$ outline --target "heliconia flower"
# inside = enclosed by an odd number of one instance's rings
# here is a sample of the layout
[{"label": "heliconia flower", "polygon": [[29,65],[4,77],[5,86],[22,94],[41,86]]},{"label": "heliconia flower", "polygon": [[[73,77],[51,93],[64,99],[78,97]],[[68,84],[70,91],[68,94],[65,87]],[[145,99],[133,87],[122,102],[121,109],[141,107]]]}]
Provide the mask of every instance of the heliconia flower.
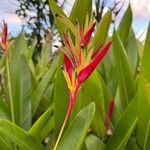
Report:
[{"label": "heliconia flower", "polygon": [[9,55],[8,54],[8,27],[6,23],[4,22],[3,21],[2,33],[0,45],[1,45],[4,51],[5,56]]},{"label": "heliconia flower", "polygon": [[[102,60],[105,56],[110,48],[110,47],[112,43],[111,41],[104,46],[103,48],[99,48],[96,52],[95,56],[93,56],[93,49],[89,50],[88,54],[87,54],[84,52],[85,50],[83,46],[79,47],[78,46],[80,43],[81,45],[84,43],[80,42],[78,44],[74,45],[73,44],[71,37],[66,33],[65,32],[63,39],[63,43],[65,44],[63,49],[64,55],[64,64],[63,71],[69,90],[71,97],[70,99],[74,99],[74,102],[77,95],[81,85],[91,74]],[[87,31],[85,35],[85,37],[84,36],[80,38],[82,42],[82,38],[88,38],[83,41],[85,41],[84,46],[87,44],[88,44],[95,26],[95,23],[92,24],[92,25]],[[78,42],[78,39],[75,39],[75,43]],[[82,36],[82,32],[78,35]],[[81,32],[81,30],[78,31]]]},{"label": "heliconia flower", "polygon": [[[73,107],[75,99],[76,99],[78,93],[82,83],[88,78],[95,69],[97,66],[102,60],[107,53],[112,43],[111,41],[105,45],[102,49],[102,51],[100,48],[98,53],[86,66],[82,66],[81,69],[79,69],[77,68],[81,66],[76,66],[78,67],[74,69],[72,63],[72,62],[66,54],[64,54],[64,65],[63,72],[68,85],[69,91],[70,102],[69,107],[68,109],[70,113],[71,113],[70,109]],[[75,70],[79,70],[79,72],[77,71]]]},{"label": "heliconia flower", "polygon": [[106,125],[106,130],[110,129],[109,128],[110,122],[111,122],[112,114],[114,109],[115,103],[114,102],[114,98],[109,105],[107,114],[106,118],[105,127]]},{"label": "heliconia flower", "polygon": [[[106,44],[103,48],[100,47],[96,52],[95,54],[93,53],[94,49],[94,47],[91,48],[91,46],[87,47],[90,42],[91,37],[95,27],[96,23],[93,23],[93,20],[90,20],[90,22],[87,20],[84,27],[79,25],[75,26],[73,25],[71,21],[64,17],[60,15],[56,16],[67,26],[69,30],[68,29],[69,32],[63,34],[63,45],[62,50],[64,54],[64,64],[62,68],[63,73],[67,83],[69,91],[69,104],[66,116],[65,117],[64,121],[54,149],[56,149],[57,146],[64,129],[66,125],[67,121],[71,114],[77,96],[82,84],[91,74],[106,55],[111,46],[112,42],[111,41]],[[112,117],[111,116],[110,114],[111,110],[110,111],[108,115],[108,116]],[[110,120],[106,121],[109,122],[109,121]],[[73,38],[72,36],[73,33]]]}]

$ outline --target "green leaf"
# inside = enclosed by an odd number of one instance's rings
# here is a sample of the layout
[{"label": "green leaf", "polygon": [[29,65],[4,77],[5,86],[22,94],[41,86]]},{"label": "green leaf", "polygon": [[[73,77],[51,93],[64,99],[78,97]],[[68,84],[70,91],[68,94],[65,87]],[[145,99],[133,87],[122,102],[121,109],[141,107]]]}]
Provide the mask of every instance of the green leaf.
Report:
[{"label": "green leaf", "polygon": [[108,88],[113,97],[115,97],[117,89],[118,83],[116,73],[115,61],[113,55],[112,47],[111,47],[108,54],[106,56],[102,62],[98,67],[98,71],[102,77]]},{"label": "green leaf", "polygon": [[149,70],[150,62],[150,58],[149,60],[150,52],[150,25],[149,23],[149,27],[147,31],[147,35],[145,43],[144,48],[143,54],[141,62],[141,72],[143,76],[144,76],[146,80],[150,82],[150,68]]},{"label": "green leaf", "polygon": [[103,44],[104,44],[107,37],[109,28],[111,23],[111,18],[112,20],[111,15],[112,17],[111,11],[108,11],[105,15],[101,20],[98,25],[94,38],[92,40],[92,44],[96,50],[98,48],[101,46],[103,46]]},{"label": "green leaf", "polygon": [[11,78],[12,88],[13,102],[14,108],[15,122],[18,126],[19,125],[25,129],[29,129],[31,125],[31,103],[30,99],[31,85],[30,71],[25,57],[24,56],[20,56],[16,61],[16,63],[12,65],[11,66]]},{"label": "green leaf", "polygon": [[[60,15],[60,13],[57,17],[59,21],[63,23],[66,27],[68,27],[69,30],[70,28],[70,32],[71,30],[74,35],[76,34],[76,28],[73,23],[68,19],[70,18],[63,16],[65,15]],[[64,31],[65,31],[65,30],[64,29]]]},{"label": "green leaf", "polygon": [[65,117],[67,112],[69,102],[68,89],[67,84],[64,78],[64,76],[60,67],[60,65],[57,71],[55,84],[54,91],[54,100],[55,106],[54,113],[55,119],[54,117],[55,125],[55,133],[56,137],[57,137],[59,133]]},{"label": "green leaf", "polygon": [[66,27],[63,23],[59,21],[59,19],[54,15],[56,14],[60,14],[66,16],[62,9],[60,8],[54,0],[49,0],[49,5],[53,13],[57,27],[58,30],[61,37],[62,37]]},{"label": "green leaf", "polygon": [[29,49],[26,53],[25,55],[29,62],[30,61],[32,60],[32,57],[34,53],[35,48],[37,43],[37,39],[35,39],[37,38],[33,39],[32,43],[30,45]]},{"label": "green leaf", "polygon": [[10,119],[11,118],[10,115],[10,111],[8,106],[6,102],[0,97],[0,118]]},{"label": "green leaf", "polygon": [[[96,135],[99,135],[97,136],[102,137],[105,133],[104,114],[105,115],[104,101],[102,88],[100,80],[98,75],[96,71],[94,72],[93,72],[89,78],[81,88],[82,96],[82,104],[84,108],[88,103],[89,103],[93,101],[94,101],[96,105],[96,109],[94,118],[92,124],[92,128]],[[84,102],[83,100],[84,98]]]},{"label": "green leaf", "polygon": [[86,141],[85,140],[87,150],[104,150],[105,148],[105,144],[98,138],[94,135],[91,134],[87,136]]},{"label": "green leaf", "polygon": [[134,75],[136,71],[137,71],[138,59],[138,47],[136,38],[134,33],[133,30],[131,30],[128,38],[126,46],[126,50],[129,62],[130,62],[130,66],[133,73]]},{"label": "green leaf", "polygon": [[47,44],[43,45],[41,52],[41,56],[39,60],[37,65],[39,66],[38,70],[39,69],[38,71],[42,71],[41,70],[43,71],[39,74],[43,74],[41,75],[42,77],[45,72],[45,70],[49,69],[48,66],[49,62],[50,64],[50,59],[49,55],[50,53],[50,49],[51,45],[49,43],[45,43]]},{"label": "green leaf", "polygon": [[[41,131],[45,130],[48,125],[48,123],[52,116],[53,108],[54,110],[54,105],[52,105],[41,115],[43,116],[39,116],[41,117],[37,120],[29,131],[28,133],[37,139],[41,140],[41,141],[47,136],[51,129],[49,125],[49,127],[47,131],[44,131],[44,134],[42,134],[43,132]],[[51,123],[52,125],[52,122]]]},{"label": "green leaf", "polygon": [[92,5],[92,1],[90,0],[75,0],[73,7],[71,11],[70,17],[69,17],[71,21],[75,24],[76,24],[76,21],[79,21],[80,24],[84,24],[87,14],[89,16],[91,15]]},{"label": "green leaf", "polygon": [[75,150],[80,149],[83,143],[83,141],[85,137],[87,131],[91,123],[94,116],[95,110],[95,106],[93,102],[91,103],[86,107],[82,109],[76,117],[71,123],[71,124],[68,128],[64,134],[64,135],[61,140],[58,146],[58,150]]},{"label": "green leaf", "polygon": [[1,137],[0,138],[0,148],[3,150],[11,150],[11,149],[4,139]]},{"label": "green leaf", "polygon": [[118,123],[118,124],[109,140],[106,146],[106,150],[123,150],[125,147],[130,137],[133,132],[134,128],[135,129],[137,122],[138,118],[137,120],[137,97],[135,97],[130,103],[124,112],[119,122]]},{"label": "green leaf", "polygon": [[150,148],[150,119],[149,121],[146,135],[146,139],[144,144],[144,148],[142,149],[147,150],[149,150]]},{"label": "green leaf", "polygon": [[17,59],[20,58],[18,57],[25,53],[27,52],[25,51],[28,51],[27,43],[25,39],[25,36],[21,33],[16,39],[14,45],[14,46],[11,50],[9,54],[10,54],[11,62],[12,63],[14,63],[15,64]]},{"label": "green leaf", "polygon": [[136,136],[135,138],[134,135],[129,139],[127,146],[126,144],[126,149],[129,150],[127,149],[132,150],[140,150],[140,148],[137,142]]},{"label": "green leaf", "polygon": [[143,53],[144,49],[144,46],[142,42],[140,41],[138,40],[140,39],[136,39],[138,48],[139,58],[142,58]]},{"label": "green leaf", "polygon": [[45,91],[48,86],[48,85],[52,79],[57,69],[59,60],[57,57],[52,64],[49,70],[43,78],[36,89],[34,89],[34,91],[31,97],[32,107],[32,116],[34,115],[36,111],[42,97]]},{"label": "green leaf", "polygon": [[135,93],[135,85],[132,72],[131,71],[130,66],[128,61],[127,56],[125,52],[124,47],[121,41],[116,32],[114,32],[113,37],[113,52],[115,60],[115,62],[117,73],[118,78],[119,92],[119,97],[121,104],[122,109],[126,109],[125,108],[128,104],[129,101],[134,97]]},{"label": "green leaf", "polygon": [[8,121],[4,120],[1,119],[0,122],[0,133],[5,135],[7,137],[13,142],[17,144],[22,150],[29,150],[33,149],[34,150],[34,149],[39,150],[44,150],[44,148],[40,142],[35,139],[21,128],[12,123]]},{"label": "green leaf", "polygon": [[124,45],[125,47],[129,34],[131,29],[132,19],[132,13],[131,6],[129,5],[127,10],[124,15],[119,26],[118,30],[118,34],[120,38]]},{"label": "green leaf", "polygon": [[137,137],[138,141],[142,147],[147,143],[147,137],[149,133],[149,126],[150,114],[149,116],[150,112],[150,86],[149,82],[146,82],[144,78],[141,77],[137,80],[139,81],[138,84],[138,106],[137,111],[138,109],[138,115],[139,119],[137,129]]},{"label": "green leaf", "polygon": [[[109,106],[113,99],[112,95],[111,95],[109,90],[105,83],[104,82],[101,76],[99,75],[100,80],[101,82],[102,88],[104,99],[105,111],[106,113],[107,114]],[[113,110],[113,114],[111,120],[111,122],[114,124],[112,125],[116,125],[118,123],[120,116],[121,116],[119,111],[117,107],[115,105],[115,109]],[[105,116],[106,119],[106,114]]]}]

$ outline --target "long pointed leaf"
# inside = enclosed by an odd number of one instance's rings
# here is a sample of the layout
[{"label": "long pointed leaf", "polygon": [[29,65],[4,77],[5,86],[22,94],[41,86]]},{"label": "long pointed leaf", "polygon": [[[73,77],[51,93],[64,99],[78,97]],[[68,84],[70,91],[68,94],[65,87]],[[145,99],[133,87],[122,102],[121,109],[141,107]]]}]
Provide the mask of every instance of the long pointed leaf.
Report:
[{"label": "long pointed leaf", "polygon": [[90,0],[76,0],[74,3],[70,16],[70,19],[75,25],[76,21],[79,21],[80,24],[84,24],[87,14],[88,15],[90,16],[91,15],[92,5],[92,1]]},{"label": "long pointed leaf", "polygon": [[64,76],[60,67],[59,66],[56,76],[56,78],[54,90],[54,100],[55,106],[54,113],[55,129],[54,128],[55,132],[56,137],[57,137],[59,133],[65,117],[68,107],[69,101],[68,92],[68,88],[66,82],[64,78]]},{"label": "long pointed leaf", "polygon": [[147,31],[147,35],[145,43],[144,48],[143,54],[141,62],[141,70],[142,74],[145,78],[147,80],[150,82],[150,68],[149,70],[150,62],[150,58],[149,60],[150,52],[150,23]]},{"label": "long pointed leaf", "polygon": [[32,117],[35,113],[37,108],[44,93],[45,91],[46,93],[46,89],[48,85],[53,77],[57,69],[58,65],[58,60],[60,59],[56,58],[52,64],[50,69],[43,78],[39,85],[38,85],[37,89],[34,90],[34,92],[31,97],[32,107]]},{"label": "long pointed leaf", "polygon": [[58,150],[76,150],[81,148],[84,138],[89,127],[91,123],[94,116],[95,111],[95,107],[94,103],[90,103],[88,106],[81,110],[74,120],[72,121],[70,126],[66,131],[60,142],[58,146]]},{"label": "long pointed leaf", "polygon": [[138,81],[139,81],[138,84],[138,106],[137,111],[138,109],[138,115],[139,119],[137,129],[137,137],[139,144],[140,142],[141,147],[144,147],[144,144],[148,143],[147,142],[147,137],[149,133],[149,126],[150,114],[149,116],[150,112],[150,86],[149,82],[146,82],[144,78],[139,78]]},{"label": "long pointed leaf", "polygon": [[99,48],[101,45],[102,47],[107,37],[109,28],[111,23],[111,18],[112,20],[111,15],[111,11],[108,11],[105,15],[101,20],[98,25],[94,38],[92,40],[92,47],[93,45],[95,49]]},{"label": "long pointed leaf", "polygon": [[31,125],[31,104],[30,100],[31,84],[30,72],[29,69],[25,56],[18,56],[15,63],[13,64],[11,64],[11,73],[10,75],[11,79],[13,100],[15,120],[16,124],[20,125],[21,126],[26,129],[29,129]]},{"label": "long pointed leaf", "polygon": [[48,108],[44,114],[37,120],[29,131],[28,133],[36,138],[36,139],[43,140],[45,137],[46,136],[48,135],[50,128],[50,126],[48,131],[47,129],[46,135],[44,134],[43,136],[42,131],[43,129],[44,131],[44,129],[47,125],[47,124],[51,118],[52,116],[52,112],[54,108],[54,105],[52,105],[52,106]]},{"label": "long pointed leaf", "polygon": [[130,31],[132,22],[132,13],[131,6],[129,5],[127,10],[124,15],[119,26],[118,31],[119,36],[125,47]]},{"label": "long pointed leaf", "polygon": [[124,149],[132,133],[136,126],[138,118],[137,117],[137,113],[136,115],[137,109],[137,97],[135,97],[130,103],[123,114],[118,124],[113,133],[113,134],[109,140],[106,146],[106,150],[120,150]]},{"label": "long pointed leaf", "polygon": [[114,32],[113,37],[113,53],[114,55],[116,68],[118,77],[119,91],[120,97],[119,97],[122,104],[122,108],[125,109],[125,108],[128,104],[129,100],[130,102],[133,97],[134,97],[135,93],[135,85],[132,72],[131,71],[127,57],[126,53],[125,52],[124,47],[116,32]]},{"label": "long pointed leaf", "polygon": [[[66,16],[62,9],[60,8],[54,0],[49,0],[49,5],[52,11],[54,16],[56,15],[54,14],[60,14]],[[55,23],[56,21],[57,28],[61,37],[62,37],[66,27],[63,23],[59,21],[57,17],[53,17],[55,18]]]},{"label": "long pointed leaf", "polygon": [[44,146],[42,146],[42,144],[38,141],[35,139],[21,128],[12,123],[8,121],[4,120],[1,119],[0,122],[0,133],[1,133],[8,137],[11,141],[15,143],[23,150],[29,150],[33,149],[40,150],[44,150]]},{"label": "long pointed leaf", "polygon": [[11,149],[8,144],[9,143],[5,143],[7,142],[1,137],[0,138],[0,148],[3,150],[11,150]]}]

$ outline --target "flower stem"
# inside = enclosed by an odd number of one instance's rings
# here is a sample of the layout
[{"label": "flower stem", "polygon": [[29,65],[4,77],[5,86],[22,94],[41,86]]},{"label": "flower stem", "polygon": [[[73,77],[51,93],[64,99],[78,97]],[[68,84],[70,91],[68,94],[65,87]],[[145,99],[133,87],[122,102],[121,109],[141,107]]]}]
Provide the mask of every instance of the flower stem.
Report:
[{"label": "flower stem", "polygon": [[71,114],[74,103],[71,102],[73,101],[70,101],[67,113],[66,115],[62,126],[58,137],[55,145],[54,150],[56,150],[59,142],[63,133],[64,130],[66,126],[68,120]]},{"label": "flower stem", "polygon": [[6,68],[7,72],[8,86],[9,93],[10,101],[10,105],[11,113],[11,117],[13,124],[15,122],[14,117],[14,109],[13,105],[12,92],[11,82],[10,75],[9,61],[8,57],[6,57]]},{"label": "flower stem", "polygon": [[78,94],[80,86],[80,84],[78,81],[77,83],[74,94],[73,95],[70,91],[69,94],[69,105],[68,110],[66,115],[62,126],[59,134],[55,145],[54,148],[54,150],[56,150],[60,140],[62,136],[64,130],[66,126],[68,120],[71,114],[74,104],[76,98]]}]

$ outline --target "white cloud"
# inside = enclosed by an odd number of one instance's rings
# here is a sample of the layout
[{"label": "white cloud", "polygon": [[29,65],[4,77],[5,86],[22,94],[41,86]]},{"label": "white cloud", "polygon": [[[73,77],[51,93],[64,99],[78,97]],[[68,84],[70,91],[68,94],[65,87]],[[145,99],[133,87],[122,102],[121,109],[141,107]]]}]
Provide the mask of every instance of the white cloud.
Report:
[{"label": "white cloud", "polygon": [[[143,18],[150,18],[150,0],[127,0],[126,3],[127,4],[130,2],[133,12],[134,17]],[[123,1],[125,0],[121,0]]]},{"label": "white cloud", "polygon": [[4,20],[9,24],[22,24],[22,21],[17,15],[13,14],[2,14],[4,15],[0,16],[0,21],[1,23],[3,19]]},{"label": "white cloud", "polygon": [[17,25],[22,24],[22,20],[15,14],[15,12],[17,5],[17,1],[15,0],[6,0],[2,3],[0,3],[0,15],[1,13],[0,18],[0,23],[4,20],[9,24]]}]

